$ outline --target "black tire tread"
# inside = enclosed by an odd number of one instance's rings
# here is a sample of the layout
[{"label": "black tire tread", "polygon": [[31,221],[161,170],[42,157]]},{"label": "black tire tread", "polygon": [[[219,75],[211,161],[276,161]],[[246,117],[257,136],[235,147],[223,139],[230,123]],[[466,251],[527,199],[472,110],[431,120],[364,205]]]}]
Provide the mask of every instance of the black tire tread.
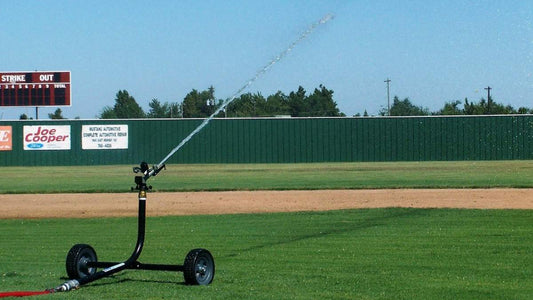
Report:
[{"label": "black tire tread", "polygon": [[83,252],[88,251],[92,251],[96,259],[96,253],[94,249],[90,245],[86,244],[77,244],[72,246],[67,255],[66,260],[66,269],[69,279],[78,279],[82,277],[82,274],[79,274],[78,269],[78,262],[81,258],[80,256]]},{"label": "black tire tread", "polygon": [[[184,261],[184,268],[183,275],[184,273],[185,284],[190,285],[197,285],[202,284],[206,285],[211,283],[213,281],[215,274],[215,265],[214,260],[210,252],[205,249],[200,248],[189,251]],[[196,261],[201,257],[204,257],[211,261],[212,264],[211,277],[208,282],[204,283],[198,282],[195,272]]]}]

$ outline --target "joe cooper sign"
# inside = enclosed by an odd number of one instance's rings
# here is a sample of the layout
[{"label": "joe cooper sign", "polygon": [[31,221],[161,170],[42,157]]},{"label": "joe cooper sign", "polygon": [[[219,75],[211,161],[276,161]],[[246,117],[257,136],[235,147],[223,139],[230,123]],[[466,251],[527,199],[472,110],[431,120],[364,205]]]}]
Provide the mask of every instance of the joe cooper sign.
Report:
[{"label": "joe cooper sign", "polygon": [[70,126],[42,126],[23,126],[23,138],[24,150],[71,150],[71,139]]}]

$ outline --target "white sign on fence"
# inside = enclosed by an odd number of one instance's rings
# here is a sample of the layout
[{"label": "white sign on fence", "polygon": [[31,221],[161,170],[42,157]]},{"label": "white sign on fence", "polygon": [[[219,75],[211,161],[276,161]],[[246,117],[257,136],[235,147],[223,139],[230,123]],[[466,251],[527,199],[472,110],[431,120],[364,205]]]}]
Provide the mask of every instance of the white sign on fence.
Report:
[{"label": "white sign on fence", "polygon": [[82,125],[82,149],[87,150],[123,149],[128,149],[128,125]]},{"label": "white sign on fence", "polygon": [[44,126],[39,125],[35,126],[23,126],[23,150],[71,150],[71,138],[70,133],[71,129],[69,125],[65,126]]}]

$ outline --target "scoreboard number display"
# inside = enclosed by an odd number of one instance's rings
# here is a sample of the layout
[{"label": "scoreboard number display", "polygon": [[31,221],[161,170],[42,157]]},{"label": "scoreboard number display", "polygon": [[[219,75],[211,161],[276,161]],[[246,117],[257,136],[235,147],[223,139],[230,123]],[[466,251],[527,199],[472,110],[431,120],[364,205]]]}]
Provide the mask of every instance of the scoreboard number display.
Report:
[{"label": "scoreboard number display", "polygon": [[0,72],[0,106],[8,107],[29,106],[71,106],[71,76],[70,71],[38,71],[34,72]]}]

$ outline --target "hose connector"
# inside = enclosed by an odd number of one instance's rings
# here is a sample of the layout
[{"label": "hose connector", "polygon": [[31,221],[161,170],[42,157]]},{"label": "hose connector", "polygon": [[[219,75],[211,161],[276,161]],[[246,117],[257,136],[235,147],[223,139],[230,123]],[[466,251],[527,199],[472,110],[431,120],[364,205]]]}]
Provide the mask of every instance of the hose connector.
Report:
[{"label": "hose connector", "polygon": [[65,292],[70,291],[70,290],[79,288],[80,284],[77,280],[70,280],[55,288],[54,290],[57,292]]}]

